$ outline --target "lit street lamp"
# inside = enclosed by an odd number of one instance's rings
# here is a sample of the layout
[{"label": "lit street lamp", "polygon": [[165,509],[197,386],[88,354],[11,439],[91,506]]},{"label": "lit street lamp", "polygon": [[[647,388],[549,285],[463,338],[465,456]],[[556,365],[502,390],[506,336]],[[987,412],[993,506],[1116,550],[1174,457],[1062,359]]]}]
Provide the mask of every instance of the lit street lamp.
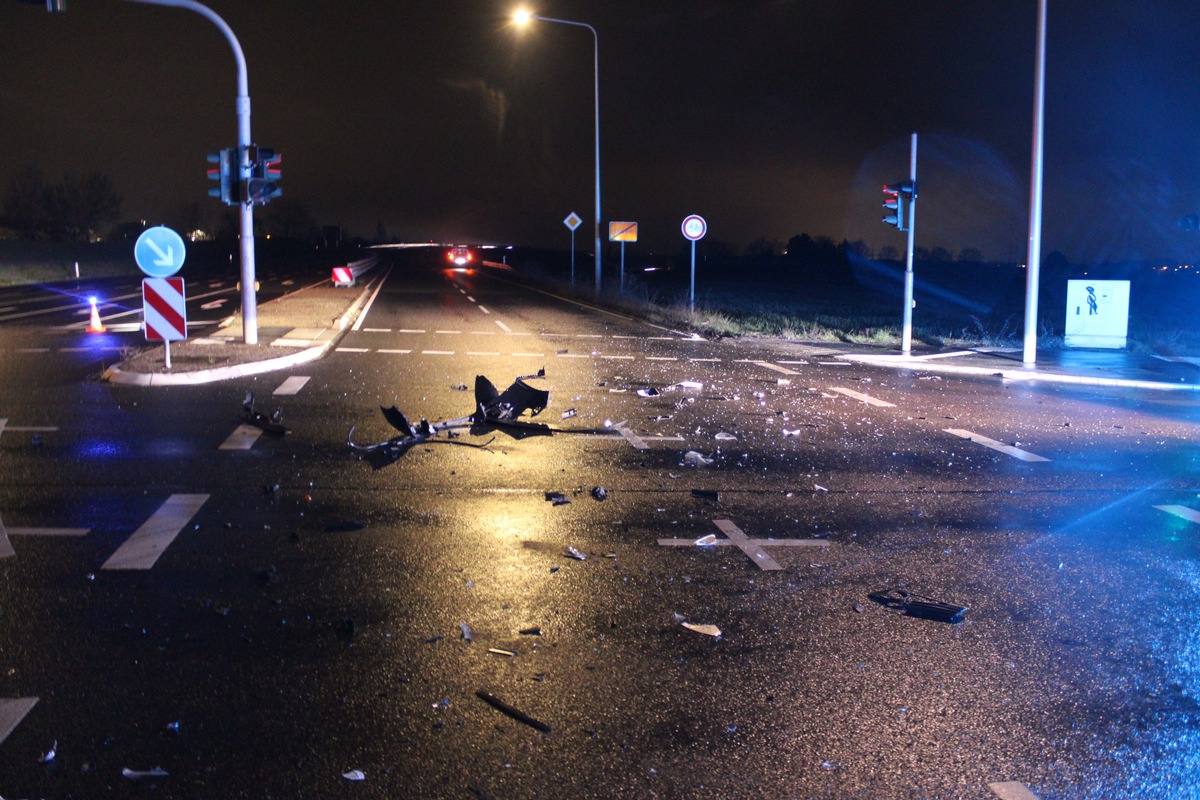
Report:
[{"label": "lit street lamp", "polygon": [[599,105],[598,58],[598,36],[596,31],[590,24],[540,16],[532,13],[525,9],[520,9],[513,14],[513,21],[522,27],[532,20],[570,25],[587,28],[592,33],[594,42],[594,117],[595,139],[595,218],[594,223],[595,253],[595,293],[600,294],[602,280],[600,223],[601,215]]}]

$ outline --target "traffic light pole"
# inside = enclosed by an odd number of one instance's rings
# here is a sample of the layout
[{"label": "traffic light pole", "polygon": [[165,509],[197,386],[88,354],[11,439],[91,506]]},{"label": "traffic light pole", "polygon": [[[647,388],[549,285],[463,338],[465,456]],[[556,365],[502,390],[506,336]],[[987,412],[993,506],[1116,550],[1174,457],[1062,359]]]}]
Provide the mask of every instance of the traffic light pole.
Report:
[{"label": "traffic light pole", "polygon": [[[912,314],[914,302],[914,276],[913,272],[915,216],[915,196],[909,196],[908,203],[906,266],[904,284],[904,300],[902,342],[902,355],[910,355],[912,336]],[[911,137],[910,174],[909,178],[912,186],[916,186],[917,144],[917,135],[914,131]],[[899,196],[899,203],[905,203],[905,197]]]},{"label": "traffic light pole", "polygon": [[[251,144],[250,103],[246,63],[241,46],[232,30],[224,20],[209,8],[193,0],[127,0],[139,3],[188,9],[204,16],[220,29],[232,47],[237,65],[237,90],[236,107],[238,130],[238,187],[245,186],[251,175],[251,165],[249,161],[249,148]],[[243,324],[243,340],[245,344],[258,344],[255,285],[255,254],[253,234],[253,204],[246,198],[241,197],[239,192],[239,204],[242,308]]]}]

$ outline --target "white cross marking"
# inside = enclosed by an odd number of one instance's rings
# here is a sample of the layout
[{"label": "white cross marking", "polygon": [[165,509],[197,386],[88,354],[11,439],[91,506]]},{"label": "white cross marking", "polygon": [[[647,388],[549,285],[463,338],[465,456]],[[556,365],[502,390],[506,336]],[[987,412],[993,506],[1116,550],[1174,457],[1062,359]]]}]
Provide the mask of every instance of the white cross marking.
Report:
[{"label": "white cross marking", "polygon": [[[766,539],[751,539],[733,523],[728,520],[713,520],[714,524],[729,538],[722,540],[716,540],[711,546],[735,546],[742,550],[761,570],[779,570],[784,569],[761,548],[765,547],[827,547],[831,543],[827,540],[813,539],[788,539],[784,540]],[[697,546],[694,539],[659,539],[658,544],[664,546]]]}]

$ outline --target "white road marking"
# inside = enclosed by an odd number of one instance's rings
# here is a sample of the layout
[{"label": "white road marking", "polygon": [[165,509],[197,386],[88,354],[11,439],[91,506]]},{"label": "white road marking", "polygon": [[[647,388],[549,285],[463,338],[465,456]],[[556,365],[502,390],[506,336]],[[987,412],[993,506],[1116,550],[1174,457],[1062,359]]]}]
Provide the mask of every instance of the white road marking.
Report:
[{"label": "white road marking", "polygon": [[496,325],[501,328],[504,332],[508,333],[512,332],[510,328],[501,321],[499,320],[495,320]]},{"label": "white road marking", "polygon": [[371,351],[367,348],[343,347],[339,347],[335,349],[337,352],[356,353],[364,353]]},{"label": "white road marking", "polygon": [[850,362],[842,361],[817,361],[818,365],[825,366],[850,366]]},{"label": "white road marking", "polygon": [[471,335],[483,335],[490,336],[497,334],[493,331],[470,331]]},{"label": "white road marking", "polygon": [[589,359],[593,357],[589,354],[578,354],[562,353],[558,353],[556,357],[564,358]]},{"label": "white road marking", "polygon": [[600,358],[604,360],[635,360],[635,357],[630,355],[601,355]]},{"label": "white road marking", "polygon": [[1017,782],[997,782],[989,784],[989,788],[1001,800],[1039,800],[1023,783]]},{"label": "white road marking", "polygon": [[526,357],[543,358],[545,354],[539,353],[519,352],[521,353],[512,353],[511,355],[515,357]]},{"label": "white road marking", "polygon": [[6,431],[21,432],[53,432],[58,430],[58,426],[7,426],[8,418],[0,418],[0,436]]},{"label": "white road marking", "polygon": [[720,363],[721,359],[717,358],[689,358],[688,361],[693,362]]},{"label": "white road marking", "polygon": [[387,272],[384,277],[378,284],[361,310],[358,314],[357,318],[351,328],[351,330],[356,332],[360,330],[364,324],[369,312],[387,279],[390,274],[391,268],[389,265]]},{"label": "white road marking", "polygon": [[831,387],[831,391],[837,392],[847,396],[877,407],[894,407],[894,404],[860,393],[850,389],[837,387]]},{"label": "white road marking", "polygon": [[423,355],[455,355],[455,351],[429,350],[424,350],[420,352]]},{"label": "white road marking", "polygon": [[647,356],[645,360],[656,361],[676,361],[679,360],[675,357],[661,357]]},{"label": "white road marking", "polygon": [[399,329],[395,332],[400,333],[409,333],[422,334],[426,333],[426,329]]},{"label": "white road marking", "polygon": [[1179,505],[1155,505],[1154,508],[1192,522],[1200,524],[1200,512],[1185,506]]},{"label": "white road marking", "polygon": [[[782,566],[764,551],[762,547],[827,547],[831,543],[827,540],[815,539],[787,539],[783,540],[767,539],[751,539],[733,523],[728,520],[713,520],[714,524],[729,538],[722,540],[717,540],[710,546],[735,546],[742,550],[762,570],[782,570]],[[695,539],[659,539],[658,544],[664,546],[684,546],[695,547]]]},{"label": "white road marking", "polygon": [[364,327],[361,329],[363,332],[386,333],[391,333],[393,329],[387,328]]},{"label": "white road marking", "polygon": [[467,351],[466,355],[471,356],[480,356],[497,357],[501,354],[498,352],[491,352],[471,351]]},{"label": "white road marking", "polygon": [[46,347],[27,347],[23,348],[16,348],[14,352],[21,353],[45,353],[50,351],[50,348]]},{"label": "white road marking", "polygon": [[808,361],[800,360],[782,360],[777,363],[785,365],[806,365]]},{"label": "white road marking", "polygon": [[0,699],[0,743],[2,743],[36,704],[40,698],[34,697],[24,697],[12,699]]},{"label": "white road marking", "polygon": [[800,373],[794,370],[765,361],[748,361],[747,363],[753,364],[771,370],[787,375],[799,375]]},{"label": "white road marking", "polygon": [[469,301],[474,303],[477,302],[473,296],[468,295],[464,293],[464,294]]},{"label": "white road marking", "polygon": [[968,430],[960,429],[944,429],[944,432],[969,440],[1027,462],[1046,462],[1050,459],[1022,450],[1014,446],[1010,446]]},{"label": "white road marking", "polygon": [[413,351],[409,349],[380,349],[376,352],[387,354],[408,354]]},{"label": "white road marking", "polygon": [[435,330],[435,334],[445,334],[452,335],[461,334],[461,330]]},{"label": "white road marking", "polygon": [[254,444],[263,432],[261,428],[247,424],[241,424],[234,431],[219,447],[219,450],[250,450]]},{"label": "white road marking", "polygon": [[617,432],[627,441],[638,450],[645,450],[649,449],[649,445],[640,437],[632,431],[622,426],[616,426]]},{"label": "white road marking", "polygon": [[310,376],[293,376],[288,378],[273,391],[273,395],[296,395],[306,384],[310,380]]},{"label": "white road marking", "polygon": [[588,339],[599,339],[603,338],[603,335],[597,334],[578,334],[575,338]]},{"label": "white road marking", "polygon": [[116,550],[102,566],[102,570],[150,569],[183,528],[211,496],[207,494],[174,494]]},{"label": "white road marking", "polygon": [[201,310],[213,310],[221,307],[228,301],[226,298],[222,298],[200,305]]},{"label": "white road marking", "polygon": [[485,314],[489,314],[490,315],[491,313],[487,308],[481,305],[477,306],[481,312]]}]

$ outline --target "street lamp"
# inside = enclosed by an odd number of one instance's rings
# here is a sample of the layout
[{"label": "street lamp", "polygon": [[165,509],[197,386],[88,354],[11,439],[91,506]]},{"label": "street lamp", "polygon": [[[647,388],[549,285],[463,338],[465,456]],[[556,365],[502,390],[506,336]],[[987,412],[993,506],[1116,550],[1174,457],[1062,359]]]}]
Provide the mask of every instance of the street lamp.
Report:
[{"label": "street lamp", "polygon": [[595,291],[598,295],[601,291],[602,275],[601,263],[602,259],[600,227],[601,212],[600,164],[599,90],[598,73],[598,36],[596,31],[590,24],[541,16],[524,9],[520,9],[513,13],[513,21],[519,26],[523,26],[532,20],[563,24],[586,28],[592,33],[594,44],[594,119],[595,141],[595,218],[594,222],[595,256]]}]

